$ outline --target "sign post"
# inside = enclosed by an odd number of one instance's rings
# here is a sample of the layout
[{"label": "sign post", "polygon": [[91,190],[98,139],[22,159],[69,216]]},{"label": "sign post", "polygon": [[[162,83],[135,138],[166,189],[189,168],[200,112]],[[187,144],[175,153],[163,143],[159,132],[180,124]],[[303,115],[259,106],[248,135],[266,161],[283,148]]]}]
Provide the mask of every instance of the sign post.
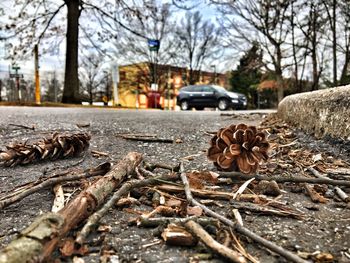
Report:
[{"label": "sign post", "polygon": [[119,104],[118,87],[118,83],[120,82],[119,73],[119,68],[117,63],[112,63],[111,68],[112,79],[113,85],[113,106],[118,106]]},{"label": "sign post", "polygon": [[20,97],[19,93],[20,89],[20,78],[23,78],[23,74],[18,74],[18,72],[20,68],[18,65],[14,65],[13,64],[12,69],[15,70],[15,74],[10,74],[11,79],[12,78],[15,78],[16,82],[15,89],[15,100],[19,102],[20,101]]},{"label": "sign post", "polygon": [[157,99],[156,95],[158,90],[157,75],[157,61],[158,53],[160,46],[160,40],[154,39],[148,39],[148,43],[149,49],[151,53],[151,58],[153,65],[153,70],[151,88],[153,96],[154,94],[153,102],[154,100],[154,105],[151,105],[155,108],[157,108]]}]

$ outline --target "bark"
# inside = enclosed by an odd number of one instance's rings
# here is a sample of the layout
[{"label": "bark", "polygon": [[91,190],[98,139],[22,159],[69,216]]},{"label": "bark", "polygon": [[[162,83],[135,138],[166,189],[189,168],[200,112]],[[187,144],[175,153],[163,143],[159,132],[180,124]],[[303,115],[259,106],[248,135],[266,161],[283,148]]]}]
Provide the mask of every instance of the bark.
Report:
[{"label": "bark", "polygon": [[79,18],[80,14],[79,5],[79,0],[65,0],[67,8],[67,22],[66,45],[66,55],[65,74],[65,78],[63,94],[62,101],[64,103],[80,103],[81,101],[79,94],[78,64],[78,47],[79,25]]},{"label": "bark", "polygon": [[141,162],[142,158],[140,153],[131,152],[122,160],[112,167],[111,171],[82,192],[63,209],[58,213],[47,213],[38,218],[13,241],[0,252],[0,263],[11,262],[23,262],[23,258],[30,262],[47,262],[50,256],[57,246],[59,241],[72,229],[92,214],[104,201],[107,196],[116,189],[127,176],[134,172],[135,167]]}]

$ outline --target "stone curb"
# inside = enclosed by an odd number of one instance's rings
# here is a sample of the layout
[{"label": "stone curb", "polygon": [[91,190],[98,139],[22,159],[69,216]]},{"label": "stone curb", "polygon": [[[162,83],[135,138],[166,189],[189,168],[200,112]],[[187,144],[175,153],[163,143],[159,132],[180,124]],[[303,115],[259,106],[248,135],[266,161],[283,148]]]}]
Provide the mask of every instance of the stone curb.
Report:
[{"label": "stone curb", "polygon": [[296,94],[285,97],[278,105],[278,116],[285,121],[294,125],[309,133],[313,134],[318,138],[328,135],[334,138],[339,138],[347,140],[350,140],[350,85],[344,86],[315,91]]}]

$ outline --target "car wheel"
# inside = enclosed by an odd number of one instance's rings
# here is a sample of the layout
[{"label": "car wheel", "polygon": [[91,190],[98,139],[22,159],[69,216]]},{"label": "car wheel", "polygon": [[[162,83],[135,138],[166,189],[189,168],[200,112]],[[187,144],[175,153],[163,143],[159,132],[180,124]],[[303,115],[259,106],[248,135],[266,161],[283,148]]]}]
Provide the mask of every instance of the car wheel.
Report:
[{"label": "car wheel", "polygon": [[218,103],[218,106],[219,110],[223,111],[228,109],[229,105],[229,102],[225,99],[220,99]]},{"label": "car wheel", "polygon": [[181,110],[185,110],[183,111],[189,110],[189,105],[188,101],[184,100],[182,102],[181,100],[180,106]]}]

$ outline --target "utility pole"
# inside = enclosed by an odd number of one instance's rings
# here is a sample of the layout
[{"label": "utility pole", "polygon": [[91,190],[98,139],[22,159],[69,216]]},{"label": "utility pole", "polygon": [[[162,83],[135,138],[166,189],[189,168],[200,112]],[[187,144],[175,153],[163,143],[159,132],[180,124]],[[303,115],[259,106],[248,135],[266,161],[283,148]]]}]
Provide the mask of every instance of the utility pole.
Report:
[{"label": "utility pole", "polygon": [[2,100],[2,80],[0,80],[0,103]]},{"label": "utility pole", "polygon": [[38,48],[38,44],[36,44],[34,48],[34,52],[35,68],[35,100],[36,104],[40,104],[41,102],[40,86],[39,69],[39,59]]},{"label": "utility pole", "polygon": [[18,65],[14,65],[13,64],[12,69],[15,70],[15,74],[14,75],[10,75],[10,77],[15,77],[15,94],[14,98],[15,96],[15,101],[19,102],[20,100],[19,92],[20,88],[20,74],[19,76],[18,72],[20,68]]}]

